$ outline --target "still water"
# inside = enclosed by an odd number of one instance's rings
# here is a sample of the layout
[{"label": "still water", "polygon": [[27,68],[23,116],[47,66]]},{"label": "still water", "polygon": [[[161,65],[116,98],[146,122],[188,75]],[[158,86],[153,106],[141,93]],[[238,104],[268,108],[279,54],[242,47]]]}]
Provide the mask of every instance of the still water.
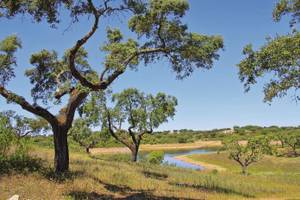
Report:
[{"label": "still water", "polygon": [[200,166],[196,165],[183,161],[179,160],[174,157],[179,156],[186,155],[201,154],[205,154],[213,152],[211,150],[201,149],[193,149],[195,150],[190,150],[171,152],[165,152],[163,163],[165,164],[174,165],[178,167],[187,168],[197,170],[203,170],[204,168]]}]

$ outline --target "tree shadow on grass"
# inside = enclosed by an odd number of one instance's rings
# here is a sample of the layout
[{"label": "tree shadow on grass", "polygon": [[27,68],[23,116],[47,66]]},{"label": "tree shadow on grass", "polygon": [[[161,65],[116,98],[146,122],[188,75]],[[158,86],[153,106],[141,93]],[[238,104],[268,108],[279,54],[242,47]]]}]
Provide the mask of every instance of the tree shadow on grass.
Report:
[{"label": "tree shadow on grass", "polygon": [[194,200],[196,199],[180,198],[174,197],[158,196],[154,195],[153,192],[154,190],[133,189],[127,186],[123,185],[117,185],[105,182],[96,177],[92,176],[88,176],[96,182],[104,186],[105,189],[110,192],[116,194],[124,196],[125,197],[116,197],[112,195],[100,194],[98,194],[94,192],[89,193],[81,191],[73,191],[68,194],[70,196],[75,200],[87,199],[88,200],[96,200],[100,199],[107,200],[105,199],[118,200],[142,200],[140,199],[147,200]]},{"label": "tree shadow on grass", "polygon": [[4,157],[6,158],[2,157],[0,159],[0,175],[10,175],[14,173],[22,174],[27,175],[31,173],[37,173],[49,180],[57,182],[62,182],[68,180],[72,180],[78,177],[80,177],[84,176],[85,172],[83,171],[71,171],[60,174],[55,173],[54,169],[48,166],[46,161],[39,158],[33,157],[28,155],[18,156],[12,155],[14,156]]},{"label": "tree shadow on grass", "polygon": [[43,171],[44,167],[44,162],[42,159],[28,156],[26,155],[22,155],[24,156],[14,156],[4,157],[0,158],[0,175],[4,175],[6,174],[8,175],[12,173],[13,172],[15,172],[23,174],[27,174],[35,172],[39,172]]},{"label": "tree shadow on grass", "polygon": [[168,175],[166,174],[154,172],[148,171],[142,171],[142,172],[146,178],[152,178],[160,180],[164,180],[168,178]]},{"label": "tree shadow on grass", "polygon": [[74,200],[99,200],[97,199],[102,200],[109,200],[113,199],[113,196],[111,195],[101,194],[101,195],[97,193],[93,192],[88,193],[88,192],[77,191],[73,191],[68,194],[69,198],[70,197]]},{"label": "tree shadow on grass", "polygon": [[215,192],[228,194],[232,194],[241,196],[249,198],[255,198],[255,196],[250,194],[237,191],[236,191],[232,189],[226,188],[219,186],[215,185],[210,187],[208,186],[197,185],[184,183],[170,183],[168,184],[180,187],[184,187],[197,189],[206,191],[211,192]]},{"label": "tree shadow on grass", "polygon": [[115,193],[119,193],[123,195],[126,194],[134,192],[139,192],[139,190],[135,190],[127,186],[123,185],[116,185],[108,183],[105,182],[96,177],[92,176],[88,176],[96,182],[104,186],[105,189],[111,192]]},{"label": "tree shadow on grass", "polygon": [[[129,194],[124,197],[114,197],[113,195],[101,194],[100,194],[93,192],[88,193],[88,192],[73,191],[69,193],[68,196],[75,200],[83,200],[81,199],[88,200],[196,200],[196,199],[182,198],[172,197],[160,196],[156,196],[150,193],[144,192],[143,191],[132,194]],[[202,199],[197,199],[199,200],[201,200]]]},{"label": "tree shadow on grass", "polygon": [[48,169],[44,169],[41,174],[47,179],[51,181],[53,181],[59,183],[63,183],[65,181],[70,180],[74,180],[75,178],[82,177],[83,177],[87,174],[83,171],[79,171],[81,170],[75,171],[68,171],[63,173],[57,174],[54,169],[50,168],[46,168]]},{"label": "tree shadow on grass", "polygon": [[[196,199],[186,198],[180,198],[174,197],[170,196],[172,197],[162,196],[156,196],[150,193],[140,192],[141,193],[132,194],[128,196],[123,198],[119,198],[119,200],[142,200],[140,199],[147,200],[196,200]],[[205,200],[203,199],[197,199],[198,200]]]}]

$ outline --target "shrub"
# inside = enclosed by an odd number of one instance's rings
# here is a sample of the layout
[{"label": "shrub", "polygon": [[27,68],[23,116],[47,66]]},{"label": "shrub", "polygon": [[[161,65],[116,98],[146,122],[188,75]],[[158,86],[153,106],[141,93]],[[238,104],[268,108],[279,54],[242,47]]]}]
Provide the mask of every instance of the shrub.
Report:
[{"label": "shrub", "polygon": [[178,138],[178,143],[187,143],[188,142],[188,138],[182,136]]},{"label": "shrub", "polygon": [[41,159],[37,158],[30,157],[29,155],[25,155],[13,154],[6,157],[1,157],[0,155],[0,175],[3,174],[7,174],[14,171],[19,173],[23,173],[25,174],[29,172],[34,172],[43,170],[43,162]]},{"label": "shrub", "polygon": [[30,142],[28,138],[23,138],[21,139],[16,141],[14,154],[12,155],[16,155],[14,156],[21,158],[28,156],[29,149],[30,145],[29,147],[29,142]]},{"label": "shrub", "polygon": [[14,138],[13,130],[9,127],[8,126],[8,122],[6,118],[0,117],[0,156],[6,156],[10,149],[13,142]]},{"label": "shrub", "polygon": [[161,164],[164,158],[164,152],[162,151],[154,151],[150,153],[149,153],[146,158],[147,162],[151,164]]}]

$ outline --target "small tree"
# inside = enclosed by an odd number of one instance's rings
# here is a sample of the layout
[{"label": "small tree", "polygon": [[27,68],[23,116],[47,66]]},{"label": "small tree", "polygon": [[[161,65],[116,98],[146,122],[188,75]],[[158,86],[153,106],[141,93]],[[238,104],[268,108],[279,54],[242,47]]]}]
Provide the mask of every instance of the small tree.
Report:
[{"label": "small tree", "polygon": [[94,148],[100,140],[100,134],[98,134],[95,132],[93,132],[86,121],[82,119],[76,119],[73,126],[70,130],[69,133],[73,138],[80,146],[84,147],[87,153],[90,153],[90,148]]},{"label": "small tree", "polygon": [[[84,106],[82,110],[84,114],[97,123],[102,122],[102,127],[117,140],[129,148],[132,153],[132,161],[136,162],[141,141],[144,134],[151,134],[155,128],[158,128],[162,123],[167,122],[167,120],[175,115],[175,106],[177,105],[177,101],[175,97],[169,96],[159,92],[156,96],[150,95],[146,95],[140,92],[136,89],[127,89],[118,94],[114,94],[112,97],[112,105],[110,108],[106,103],[106,98],[102,95],[96,95],[88,102]],[[128,126],[124,129],[124,124]]]},{"label": "small tree", "polygon": [[44,120],[41,118],[34,119],[26,117],[16,114],[16,112],[9,110],[10,111],[6,111],[0,112],[0,118],[2,119],[2,123],[5,123],[5,126],[1,125],[2,127],[0,131],[1,131],[1,138],[0,140],[2,141],[0,145],[5,149],[9,149],[11,145],[14,145],[14,151],[15,155],[22,156],[27,156],[28,151],[29,147],[28,144],[28,140],[24,140],[23,138],[27,136],[41,133],[50,130],[50,127],[46,120]]},{"label": "small tree", "polygon": [[12,144],[14,137],[14,132],[10,125],[10,122],[7,117],[1,114],[0,115],[0,158],[6,156]]},{"label": "small tree", "polygon": [[238,137],[231,137],[223,142],[225,148],[229,153],[229,158],[232,159],[238,163],[242,168],[242,174],[246,174],[248,166],[262,159],[263,155],[267,153],[271,153],[272,151],[270,144],[270,140],[266,137],[254,137],[248,140],[246,144],[243,144],[240,142]]},{"label": "small tree", "polygon": [[300,147],[300,134],[296,132],[292,132],[287,134],[284,136],[284,141],[286,145],[290,148],[292,155],[296,157],[298,155],[297,151],[298,150],[296,149]]}]

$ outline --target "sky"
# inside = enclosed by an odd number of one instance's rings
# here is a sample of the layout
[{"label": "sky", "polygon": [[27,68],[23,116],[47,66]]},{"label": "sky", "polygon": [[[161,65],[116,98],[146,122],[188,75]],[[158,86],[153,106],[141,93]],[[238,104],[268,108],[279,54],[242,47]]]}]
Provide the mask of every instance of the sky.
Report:
[{"label": "sky", "polygon": [[[242,51],[243,47],[249,43],[253,44],[254,48],[258,48],[265,43],[266,37],[278,34],[287,34],[290,30],[287,17],[278,24],[272,21],[272,10],[278,0],[189,0],[190,8],[183,20],[190,27],[188,31],[211,35],[220,35],[224,38],[225,48],[220,53],[220,57],[211,70],[197,70],[189,77],[183,80],[176,80],[176,74],[171,71],[170,65],[166,62],[157,62],[147,66],[140,65],[137,71],[128,71],[112,84],[113,91],[118,92],[130,87],[134,87],[146,93],[152,93],[163,92],[177,97],[178,101],[177,111],[174,119],[162,125],[158,130],[190,129],[199,130],[207,130],[217,128],[224,128],[236,126],[252,125],[267,126],[275,125],[282,126],[298,126],[300,106],[292,98],[293,91],[286,97],[274,100],[271,105],[263,103],[263,87],[268,79],[263,79],[247,93],[244,92],[243,84],[239,81],[237,65],[243,58]],[[31,85],[23,73],[29,66],[30,55],[43,49],[56,50],[61,56],[65,49],[72,47],[75,41],[84,35],[90,28],[92,20],[85,18],[78,23],[69,27],[69,21],[65,20],[55,29],[51,29],[48,24],[42,22],[38,24],[32,22],[31,18],[27,16],[22,16],[12,20],[0,19],[0,40],[11,34],[16,34],[21,38],[23,47],[17,54],[18,66],[16,70],[17,77],[9,83],[8,88],[13,91],[31,101],[30,92]],[[126,16],[120,15],[108,20],[101,21],[98,31],[91,41],[85,46],[89,53],[89,62],[96,70],[100,70],[103,56],[98,49],[105,38],[105,31],[107,27],[115,27],[120,26],[126,35],[130,37],[130,33],[126,29],[127,23]],[[30,115],[18,106],[9,104],[0,96],[0,110],[14,109],[21,114]],[[49,108],[52,112],[57,113],[59,106]]]}]

